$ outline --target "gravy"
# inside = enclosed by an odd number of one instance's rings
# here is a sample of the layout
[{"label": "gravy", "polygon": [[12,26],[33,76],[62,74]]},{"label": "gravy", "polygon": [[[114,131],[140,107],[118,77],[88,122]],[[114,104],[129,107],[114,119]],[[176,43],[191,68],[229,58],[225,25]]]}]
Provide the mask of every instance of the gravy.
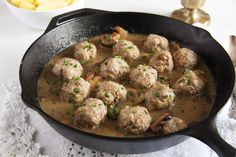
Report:
[{"label": "gravy", "polygon": [[[66,57],[74,58],[73,55],[73,51],[74,45],[66,49],[51,59],[45,67],[42,72],[38,81],[38,96],[41,107],[46,113],[55,119],[65,124],[75,128],[96,134],[107,136],[112,136],[119,137],[128,136],[116,128],[116,120],[106,118],[104,122],[98,127],[94,129],[84,128],[79,127],[74,124],[73,119],[73,115],[76,109],[76,107],[69,103],[61,101],[58,91],[60,90],[61,82],[58,83],[56,78],[51,71],[54,63],[59,59]],[[176,116],[184,120],[188,126],[198,122],[202,120],[207,117],[211,110],[213,106],[216,94],[216,86],[211,72],[205,63],[199,58],[198,65],[192,69],[200,69],[204,71],[206,75],[206,80],[209,82],[203,92],[197,95],[191,96],[181,96],[177,95],[175,99],[175,105],[170,111]],[[89,71],[93,71],[99,74],[99,66],[97,65],[113,54],[111,48],[101,47],[99,38],[98,36],[88,40],[96,45],[97,49],[97,58],[90,62],[81,62],[84,68],[84,71],[82,77]],[[126,39],[132,41],[136,45],[137,45],[140,51],[140,56],[135,63],[131,63],[130,66],[131,68],[138,64],[148,64],[145,56],[152,55],[146,52],[143,48],[143,42],[146,38],[146,35],[133,34],[129,34]],[[179,77],[183,74],[184,70],[174,68],[171,74],[159,74],[159,78],[161,76],[168,77],[170,86],[170,88]],[[150,114],[154,120],[157,115],[159,115],[166,111],[164,110],[159,111],[155,110],[150,112]],[[130,85],[121,81],[120,83],[124,85],[125,87],[129,87]],[[127,101],[121,105],[133,104],[131,101]],[[154,135],[149,130],[148,132],[143,135]],[[54,86],[54,90],[51,90],[50,86]],[[93,91],[90,95],[94,95]],[[144,101],[143,103],[138,105],[144,105]]]}]

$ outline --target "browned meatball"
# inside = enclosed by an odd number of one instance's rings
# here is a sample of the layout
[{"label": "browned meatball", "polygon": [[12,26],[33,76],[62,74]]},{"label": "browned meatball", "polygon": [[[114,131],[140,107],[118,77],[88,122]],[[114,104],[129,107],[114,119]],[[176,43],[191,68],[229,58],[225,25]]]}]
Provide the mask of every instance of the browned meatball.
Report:
[{"label": "browned meatball", "polygon": [[90,98],[85,101],[84,106],[78,108],[75,113],[75,120],[76,124],[81,125],[79,126],[90,127],[94,128],[98,126],[105,118],[107,114],[107,107],[101,100],[94,98]]},{"label": "browned meatball", "polygon": [[124,86],[115,82],[111,81],[103,81],[99,86],[97,93],[96,93],[98,98],[99,98],[104,101],[103,102],[107,104],[118,103],[126,100],[127,91],[126,90]]},{"label": "browned meatball", "polygon": [[145,97],[146,105],[149,110],[158,109],[169,109],[174,106],[175,93],[174,92],[168,85],[162,84],[159,81],[156,85],[149,89],[145,95]]},{"label": "browned meatball", "polygon": [[166,72],[171,73],[172,70],[174,66],[173,60],[171,55],[169,51],[161,51],[159,52],[150,59],[149,64],[150,66],[154,68],[160,73]]},{"label": "browned meatball", "polygon": [[62,88],[61,93],[61,98],[65,101],[69,101],[80,102],[88,96],[90,92],[90,84],[82,78],[78,77],[77,78],[70,80],[69,83],[65,84]]},{"label": "browned meatball", "polygon": [[154,34],[152,34],[148,35],[148,36],[145,42],[144,41],[144,46],[148,51],[153,53],[158,52],[163,50],[167,50],[169,46],[168,40],[164,37]]},{"label": "browned meatball", "polygon": [[94,59],[96,57],[97,49],[95,45],[91,43],[86,41],[81,41],[83,42],[79,42],[78,45],[77,43],[74,49],[74,57],[79,60],[87,60]]},{"label": "browned meatball", "polygon": [[157,79],[157,71],[151,67],[147,65],[138,65],[136,68],[131,71],[130,75],[130,79],[133,84],[138,87],[142,87],[149,88],[151,87],[156,83]]},{"label": "browned meatball", "polygon": [[55,63],[55,64],[52,69],[52,73],[58,77],[62,77],[64,79],[69,80],[74,78],[77,77],[81,76],[83,72],[83,68],[80,63],[80,62],[75,59],[69,58],[63,58],[59,60]]},{"label": "browned meatball", "polygon": [[149,128],[152,120],[150,115],[146,108],[141,106],[129,107],[131,106],[126,106],[125,108],[121,109],[121,110],[118,117],[118,126],[122,131],[133,134],[141,134],[147,131]]},{"label": "browned meatball", "polygon": [[196,53],[191,50],[187,48],[182,48],[178,50],[173,54],[173,56],[174,62],[176,67],[191,68],[193,67],[197,64],[198,58],[196,54]]},{"label": "browned meatball", "polygon": [[115,55],[119,55],[125,58],[130,59],[136,59],[138,58],[140,53],[139,50],[136,45],[134,45],[131,41],[125,40],[119,40],[113,47],[113,54]]},{"label": "browned meatball", "polygon": [[193,70],[188,70],[179,78],[173,86],[173,88],[177,94],[178,93],[188,95],[193,95],[199,93],[204,89],[206,85],[206,81],[204,77],[204,72],[200,70],[192,71]]},{"label": "browned meatball", "polygon": [[108,59],[102,64],[100,68],[100,72],[101,76],[103,76],[105,78],[109,78],[113,80],[117,80],[123,78],[127,73],[128,75],[129,69],[129,65],[125,62],[124,58],[123,60],[120,56],[115,56],[115,57]]}]

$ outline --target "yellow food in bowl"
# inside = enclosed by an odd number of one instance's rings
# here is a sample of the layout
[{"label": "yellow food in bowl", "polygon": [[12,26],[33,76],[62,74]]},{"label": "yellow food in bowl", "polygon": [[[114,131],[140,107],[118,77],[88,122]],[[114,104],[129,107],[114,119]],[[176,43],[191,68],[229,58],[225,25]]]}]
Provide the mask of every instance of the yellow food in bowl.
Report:
[{"label": "yellow food in bowl", "polygon": [[73,4],[78,0],[9,0],[10,3],[15,6],[19,8],[26,9],[26,10],[30,10],[43,11],[57,9],[62,8]]}]

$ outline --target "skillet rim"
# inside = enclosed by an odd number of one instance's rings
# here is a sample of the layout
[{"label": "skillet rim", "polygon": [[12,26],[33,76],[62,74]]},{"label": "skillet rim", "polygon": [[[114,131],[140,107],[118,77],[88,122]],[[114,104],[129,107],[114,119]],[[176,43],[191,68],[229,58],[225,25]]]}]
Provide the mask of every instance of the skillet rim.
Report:
[{"label": "skillet rim", "polygon": [[[203,125],[208,122],[214,120],[217,115],[217,114],[225,105],[230,99],[231,96],[233,91],[234,85],[235,75],[233,74],[231,79],[230,82],[230,91],[228,95],[227,96],[218,109],[216,109],[215,113],[212,114],[214,108],[217,108],[215,106],[217,102],[214,103],[214,105],[211,111],[207,117],[196,124],[194,125],[170,134],[162,135],[145,136],[123,137],[107,136],[96,134],[91,133],[76,129],[60,122],[50,116],[40,108],[37,106],[40,106],[39,102],[36,96],[36,98],[32,98],[30,94],[28,94],[28,93],[24,86],[23,73],[23,68],[24,60],[31,51],[30,52],[31,47],[35,45],[35,43],[41,39],[44,35],[56,29],[60,29],[60,26],[68,24],[71,22],[84,18],[96,16],[100,16],[110,14],[110,15],[115,14],[123,13],[124,14],[139,14],[139,15],[143,14],[145,15],[159,17],[164,18],[168,20],[173,21],[186,26],[191,27],[196,30],[199,30],[203,32],[220,47],[224,50],[224,54],[230,62],[231,69],[228,70],[233,71],[234,71],[234,68],[231,60],[228,54],[220,44],[213,38],[209,32],[203,29],[183,22],[172,18],[161,15],[149,13],[141,12],[115,12],[105,11],[101,13],[97,13],[93,14],[66,22],[49,30],[47,28],[44,33],[35,40],[26,51],[21,60],[19,72],[20,86],[21,84],[22,91],[21,95],[24,103],[29,107],[37,111],[45,120],[45,116],[49,121],[52,121],[58,125],[60,125],[69,130],[77,132],[86,136],[90,136],[94,138],[101,139],[123,142],[127,141],[131,142],[156,140],[161,139],[167,138],[178,135],[186,135],[186,132],[193,130],[193,129]],[[33,104],[33,105],[26,101],[29,101],[24,99],[25,96],[29,96],[32,102],[37,102]],[[51,21],[49,25],[50,25],[52,21],[67,14],[72,13],[70,12],[54,17]],[[96,10],[94,9],[90,9],[87,8],[83,9],[79,9],[82,10]],[[71,12],[76,12],[80,10],[75,10],[77,11],[73,11]],[[72,45],[72,44],[68,46],[68,47]]]}]

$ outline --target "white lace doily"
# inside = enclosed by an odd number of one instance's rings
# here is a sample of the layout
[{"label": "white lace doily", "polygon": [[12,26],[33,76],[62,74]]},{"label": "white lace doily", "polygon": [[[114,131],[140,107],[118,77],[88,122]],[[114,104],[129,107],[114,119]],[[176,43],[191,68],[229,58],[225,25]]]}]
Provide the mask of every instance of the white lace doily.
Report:
[{"label": "white lace doily", "polygon": [[[87,157],[154,157],[158,156],[165,157],[173,157],[171,156],[180,157],[217,157],[216,153],[203,143],[193,138],[191,138],[173,147],[160,151],[150,153],[133,155],[122,155],[105,153],[89,149],[73,143],[63,137],[51,128],[43,118],[36,112],[24,105],[21,99],[20,94],[21,89],[18,81],[14,80],[2,86],[6,89],[7,95],[5,101],[1,106],[0,113],[0,157],[35,157],[40,156],[63,157],[78,157],[82,156]],[[219,132],[224,139],[235,147],[236,147],[236,120],[228,118],[228,113],[231,103],[227,103],[217,118],[217,124]]]}]

